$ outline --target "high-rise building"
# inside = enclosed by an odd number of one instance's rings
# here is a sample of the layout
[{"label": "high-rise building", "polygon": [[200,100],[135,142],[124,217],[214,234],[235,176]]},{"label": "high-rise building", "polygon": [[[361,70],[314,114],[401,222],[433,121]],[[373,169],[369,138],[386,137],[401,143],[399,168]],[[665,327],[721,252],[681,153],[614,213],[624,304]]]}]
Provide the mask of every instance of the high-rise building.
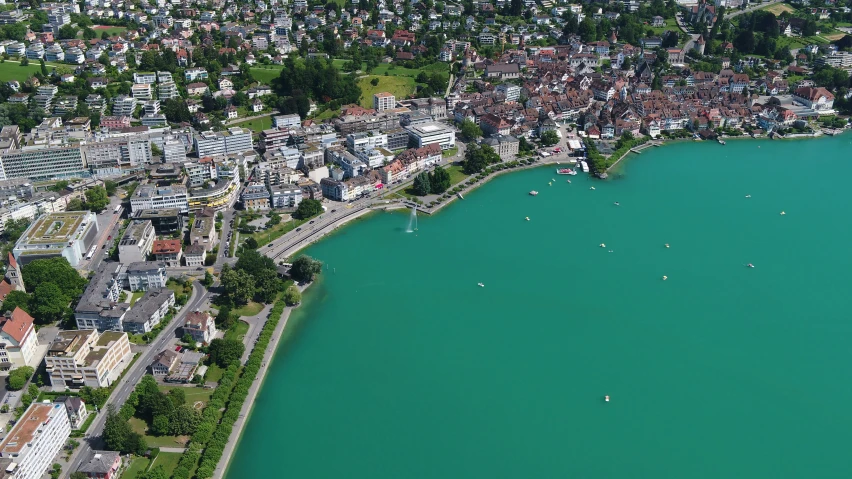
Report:
[{"label": "high-rise building", "polygon": [[17,479],[37,479],[43,476],[65,444],[70,435],[71,429],[70,422],[65,407],[59,403],[35,403],[30,405],[0,445],[0,458],[12,460],[5,466],[5,471],[8,476]]},{"label": "high-rise building", "polygon": [[252,132],[246,128],[233,127],[223,132],[216,132],[210,131],[204,132],[194,138],[195,147],[197,155],[201,158],[208,156],[219,156],[244,152],[252,149]]},{"label": "high-rise building", "polygon": [[395,96],[390,93],[386,92],[381,92],[373,94],[373,108],[377,111],[381,111],[394,108],[396,104]]}]

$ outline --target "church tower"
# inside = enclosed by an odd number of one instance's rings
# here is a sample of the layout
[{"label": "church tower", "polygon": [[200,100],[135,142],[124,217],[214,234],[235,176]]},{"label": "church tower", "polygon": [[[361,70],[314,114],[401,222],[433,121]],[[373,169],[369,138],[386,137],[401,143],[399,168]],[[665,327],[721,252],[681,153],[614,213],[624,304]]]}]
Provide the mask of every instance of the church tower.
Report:
[{"label": "church tower", "polygon": [[20,291],[25,291],[23,279],[20,267],[11,252],[8,254],[8,263],[5,275],[5,278],[14,289]]}]

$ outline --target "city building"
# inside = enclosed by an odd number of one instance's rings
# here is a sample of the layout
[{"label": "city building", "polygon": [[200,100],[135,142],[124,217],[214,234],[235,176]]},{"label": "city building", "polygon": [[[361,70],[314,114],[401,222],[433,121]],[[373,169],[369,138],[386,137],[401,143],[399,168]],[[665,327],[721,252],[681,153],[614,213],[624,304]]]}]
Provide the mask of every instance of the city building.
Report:
[{"label": "city building", "polygon": [[373,108],[377,111],[382,111],[395,108],[396,104],[396,100],[394,95],[390,93],[386,92],[382,92],[373,94]]},{"label": "city building", "polygon": [[122,465],[122,460],[120,452],[110,451],[91,450],[83,461],[77,472],[84,474],[88,479],[117,479]]},{"label": "city building", "polygon": [[123,331],[123,322],[130,305],[119,300],[123,288],[123,267],[120,263],[112,262],[102,262],[91,279],[75,308],[75,318],[78,329],[96,329],[100,331],[112,330]]},{"label": "city building", "polygon": [[217,242],[218,237],[215,228],[215,219],[211,216],[203,216],[199,213],[195,218],[190,228],[190,245],[198,244],[204,247],[205,251],[211,251]]},{"label": "city building", "polygon": [[152,251],[155,261],[166,264],[167,267],[178,267],[181,265],[182,251],[182,245],[180,240],[171,239],[169,240],[154,240]]},{"label": "city building", "polygon": [[45,180],[57,178],[67,178],[84,176],[88,171],[84,157],[80,147],[50,146],[43,144],[39,145],[27,146],[22,149],[14,149],[0,152],[0,180],[19,178],[27,178],[35,180]]},{"label": "city building", "polygon": [[14,311],[6,311],[0,320],[2,324],[0,328],[0,370],[4,371],[25,366],[35,366],[41,358],[35,356],[39,345],[36,331],[33,324],[34,320],[30,315],[19,307],[15,307]]},{"label": "city building", "polygon": [[152,288],[147,291],[137,302],[133,304],[129,312],[125,316],[123,323],[123,330],[128,333],[133,334],[143,334],[152,331],[163,319],[175,305],[175,294],[171,289],[165,288]]},{"label": "city building", "polygon": [[279,184],[270,187],[271,193],[271,199],[270,203],[272,208],[296,208],[303,199],[303,191],[299,186],[291,184]]},{"label": "city building", "polygon": [[241,195],[241,200],[245,209],[248,210],[268,210],[270,207],[270,194],[265,184],[261,183],[252,182],[245,187]]},{"label": "city building", "polygon": [[252,132],[248,129],[236,127],[232,127],[227,130],[222,132],[207,131],[195,136],[194,141],[196,152],[199,158],[210,156],[222,156],[231,154],[242,153],[252,149]]},{"label": "city building", "polygon": [[277,129],[282,129],[290,127],[299,127],[301,124],[301,119],[298,114],[291,114],[287,115],[273,116],[273,127]]},{"label": "city building", "polygon": [[137,170],[154,161],[150,140],[145,136],[133,137],[113,138],[103,141],[88,143],[82,147],[88,166],[92,172],[100,176],[121,175],[127,170]]},{"label": "city building", "polygon": [[180,354],[172,349],[166,349],[157,354],[149,367],[149,372],[154,376],[158,378],[163,378],[171,374],[172,371],[176,368],[179,363],[179,358]]},{"label": "city building", "polygon": [[217,332],[214,319],[208,312],[193,311],[187,314],[186,321],[183,327],[183,332],[192,336],[195,342],[207,344],[214,338]]},{"label": "city building", "polygon": [[83,260],[92,246],[96,243],[99,230],[95,213],[86,211],[51,213],[43,215],[33,222],[21,236],[15,245],[12,252],[16,261],[23,266],[32,260],[63,256],[74,268]]},{"label": "city building", "polygon": [[494,135],[483,140],[483,143],[491,146],[500,157],[502,161],[514,160],[519,151],[519,141],[517,138],[510,136],[498,135]]},{"label": "city building", "polygon": [[148,256],[151,252],[156,235],[153,225],[150,221],[145,220],[141,221],[133,221],[125,230],[124,234],[119,242],[118,247],[119,258],[121,262],[126,264],[136,262],[146,261]]},{"label": "city building", "polygon": [[206,249],[201,244],[192,244],[186,247],[184,254],[185,262],[187,267],[203,267],[206,254]]},{"label": "city building", "polygon": [[455,131],[447,126],[434,122],[405,127],[411,139],[419,148],[434,143],[439,144],[442,150],[446,150],[455,147]]},{"label": "city building", "polygon": [[134,262],[126,267],[126,283],[131,291],[147,291],[157,288],[166,288],[168,277],[164,264],[152,261]]},{"label": "city building", "polygon": [[72,431],[80,429],[90,414],[85,403],[81,398],[73,396],[68,397],[60,396],[54,400],[54,403],[62,404],[66,411]]},{"label": "city building", "polygon": [[139,210],[154,210],[177,209],[181,214],[185,214],[189,212],[189,196],[185,187],[175,185],[163,187],[158,187],[151,185],[142,185],[137,188],[131,200],[131,208],[134,213]]},{"label": "city building", "polygon": [[33,403],[26,410],[9,432],[0,445],[0,458],[12,460],[4,470],[7,477],[15,479],[40,479],[50,467],[70,436],[71,428],[65,409],[61,404],[51,403]]},{"label": "city building", "polygon": [[150,221],[154,228],[156,234],[164,236],[171,235],[178,233],[183,230],[183,215],[180,214],[180,209],[143,209],[134,211],[132,218],[137,221]]},{"label": "city building", "polygon": [[[75,389],[85,386],[96,387],[109,387],[129,364],[132,357],[127,333],[112,331],[99,332],[92,329],[83,330],[60,331],[44,359],[51,386],[58,387],[64,386]],[[62,410],[63,417],[67,417]]]}]

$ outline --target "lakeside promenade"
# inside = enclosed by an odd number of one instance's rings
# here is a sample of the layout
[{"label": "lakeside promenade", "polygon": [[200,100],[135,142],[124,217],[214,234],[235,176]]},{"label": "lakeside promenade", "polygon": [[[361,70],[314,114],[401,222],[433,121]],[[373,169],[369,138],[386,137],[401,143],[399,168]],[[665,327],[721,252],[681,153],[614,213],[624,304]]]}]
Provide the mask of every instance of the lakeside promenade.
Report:
[{"label": "lakeside promenade", "polygon": [[[240,414],[235,423],[228,441],[224,448],[222,456],[213,474],[213,479],[220,479],[224,477],[229,463],[235,451],[254,404],[257,395],[261,388],[270,364],[279,345],[279,341],[287,325],[291,311],[300,305],[292,307],[285,307],[281,315],[281,319],[273,332],[272,337],[265,351],[258,375],[250,386],[247,397],[242,406]],[[311,285],[298,287],[302,293]]]}]

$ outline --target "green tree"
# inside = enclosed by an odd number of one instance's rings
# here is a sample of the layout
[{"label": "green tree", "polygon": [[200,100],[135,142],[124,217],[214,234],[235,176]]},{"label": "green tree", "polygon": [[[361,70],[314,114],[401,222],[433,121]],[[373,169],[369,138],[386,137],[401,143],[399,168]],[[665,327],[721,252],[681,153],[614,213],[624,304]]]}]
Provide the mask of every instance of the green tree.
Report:
[{"label": "green tree", "polygon": [[233,362],[239,360],[245,351],[245,346],[242,341],[230,339],[224,339],[216,338],[211,341],[208,349],[211,361],[221,367],[226,368]]},{"label": "green tree", "polygon": [[467,146],[465,154],[465,160],[463,166],[463,171],[467,174],[472,174],[480,172],[490,165],[500,161],[499,155],[488,145],[479,145],[472,143]]},{"label": "green tree", "polygon": [[195,343],[195,341],[193,337],[190,333],[185,333],[181,338],[181,342],[191,345]]},{"label": "green tree", "polygon": [[78,30],[77,27],[70,24],[66,24],[59,28],[58,35],[60,39],[72,39],[76,38]]},{"label": "green tree", "polygon": [[202,283],[206,288],[210,288],[213,285],[214,281],[214,277],[210,272],[209,270],[205,270],[205,276],[202,282]]},{"label": "green tree", "polygon": [[26,292],[14,290],[9,292],[3,300],[2,305],[2,309],[0,312],[13,312],[18,307],[30,314],[31,310],[29,303],[30,303],[30,297]]},{"label": "green tree", "polygon": [[265,269],[253,275],[255,283],[255,300],[263,303],[270,304],[274,302],[276,297],[283,287],[283,283],[278,277],[276,269]]},{"label": "green tree", "polygon": [[191,405],[187,404],[182,404],[174,409],[172,413],[169,417],[170,434],[175,436],[186,435],[192,435],[196,430],[201,421],[201,413]]},{"label": "green tree", "polygon": [[8,378],[7,386],[9,390],[16,391],[23,389],[26,384],[35,372],[33,368],[28,366],[23,366],[10,371]]},{"label": "green tree", "polygon": [[301,293],[295,285],[290,285],[285,289],[283,297],[286,305],[291,306],[298,305],[301,301]]},{"label": "green tree", "polygon": [[106,180],[104,183],[104,188],[108,196],[113,196],[115,195],[118,184],[117,182],[110,180]]},{"label": "green tree", "polygon": [[89,210],[98,213],[104,210],[110,202],[105,187],[97,186],[90,189],[85,192],[86,201],[86,205]]},{"label": "green tree", "polygon": [[38,324],[49,324],[60,320],[69,308],[70,299],[64,294],[62,290],[57,284],[51,282],[41,284],[36,288],[31,301],[33,316]]},{"label": "green tree", "polygon": [[219,329],[224,330],[230,329],[235,319],[230,307],[226,306],[222,306],[219,310],[215,319],[215,323]]},{"label": "green tree", "polygon": [[428,195],[431,191],[429,173],[424,171],[416,176],[413,183],[413,187],[415,194],[419,196],[423,196]]},{"label": "green tree", "polygon": [[22,271],[23,278],[28,291],[32,292],[40,285],[44,283],[53,283],[60,286],[61,290],[69,297],[76,297],[81,295],[86,284],[86,280],[72,267],[64,257],[55,257],[54,258],[40,259],[34,260],[23,266]]},{"label": "green tree", "polygon": [[257,249],[259,245],[257,241],[252,237],[249,237],[245,240],[244,245],[245,247],[251,250],[253,250]]},{"label": "green tree", "polygon": [[170,424],[170,417],[163,415],[156,415],[153,419],[151,425],[149,429],[154,435],[158,436],[162,436],[169,435],[171,429]]},{"label": "green tree", "polygon": [[27,59],[29,58],[23,57],[20,62],[20,65],[23,66],[28,66],[29,64],[29,60]]},{"label": "green tree", "polygon": [[441,194],[451,187],[451,180],[449,172],[445,168],[437,167],[430,176],[430,188],[432,193],[437,194]]},{"label": "green tree", "polygon": [[49,76],[49,72],[43,58],[40,61],[40,68],[41,74],[45,77]]},{"label": "green tree", "polygon": [[114,405],[109,405],[107,411],[107,417],[104,426],[102,436],[106,446],[110,450],[118,451],[124,453],[142,454],[147,447],[144,440],[140,434],[134,432],[126,419],[121,417],[116,411]]},{"label": "green tree", "polygon": [[184,388],[174,388],[168,392],[167,396],[172,402],[175,407],[178,407],[186,404],[186,394]]},{"label": "green tree", "polygon": [[293,262],[290,271],[290,276],[295,280],[299,282],[312,282],[316,275],[320,273],[322,269],[322,264],[321,262],[310,257],[311,256],[302,255]]},{"label": "green tree", "polygon": [[547,147],[555,145],[559,140],[558,134],[553,130],[548,130],[541,134],[541,142],[543,146]]},{"label": "green tree", "polygon": [[4,233],[5,237],[12,243],[16,242],[30,224],[30,220],[23,218],[19,219],[12,219],[5,222],[4,229],[5,227]]},{"label": "green tree", "polygon": [[226,271],[224,269],[220,275],[220,279],[225,295],[229,299],[235,304],[245,304],[252,299],[255,293],[255,282],[253,277],[244,270],[231,269]]},{"label": "green tree", "polygon": [[468,141],[472,141],[482,136],[482,131],[480,127],[470,120],[466,120],[462,123],[460,128],[462,136]]},{"label": "green tree", "polygon": [[73,198],[67,203],[66,207],[66,211],[83,211],[87,209],[85,204],[82,199],[78,198]]},{"label": "green tree", "polygon": [[167,473],[165,469],[162,465],[158,465],[147,471],[139,473],[136,477],[136,479],[169,479],[169,475]]},{"label": "green tree", "polygon": [[308,219],[323,212],[322,205],[319,200],[309,199],[304,199],[299,204],[293,216],[298,219]]}]

